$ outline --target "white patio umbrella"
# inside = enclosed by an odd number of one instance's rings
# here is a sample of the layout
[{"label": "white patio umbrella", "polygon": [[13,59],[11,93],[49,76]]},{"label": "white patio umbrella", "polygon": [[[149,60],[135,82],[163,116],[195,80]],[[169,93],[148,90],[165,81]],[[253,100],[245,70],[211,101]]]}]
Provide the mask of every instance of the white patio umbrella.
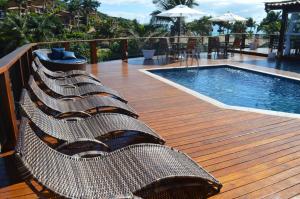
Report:
[{"label": "white patio umbrella", "polygon": [[[173,8],[163,12],[155,16],[162,17],[175,18],[179,18],[180,21],[179,22],[180,28],[181,26],[181,18],[186,17],[192,17],[197,16],[204,15],[204,13],[200,11],[187,7],[189,6],[183,5],[178,5]],[[180,36],[180,31],[182,30],[179,30],[179,34]]]},{"label": "white patio umbrella", "polygon": [[243,22],[247,21],[247,19],[238,15],[234,14],[230,12],[228,12],[220,16],[211,18],[212,19],[208,19],[211,21],[218,22],[226,22],[233,23],[237,21],[239,21]]}]

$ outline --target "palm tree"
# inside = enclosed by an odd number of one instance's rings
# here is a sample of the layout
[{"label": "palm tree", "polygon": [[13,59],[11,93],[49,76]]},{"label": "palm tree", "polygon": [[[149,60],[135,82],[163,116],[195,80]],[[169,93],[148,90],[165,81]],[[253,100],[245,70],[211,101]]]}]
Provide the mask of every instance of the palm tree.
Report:
[{"label": "palm tree", "polygon": [[96,0],[82,0],[82,1],[81,5],[85,20],[85,25],[88,25],[89,23],[89,15],[94,12],[96,12],[98,7],[99,7],[101,3]]},{"label": "palm tree", "polygon": [[163,24],[167,24],[171,22],[173,25],[171,28],[171,34],[174,35],[175,35],[176,31],[180,29],[180,19],[178,18],[167,18],[159,17],[155,16],[157,15],[163,11],[171,9],[178,5],[185,5],[191,8],[195,6],[198,6],[198,3],[196,3],[196,0],[153,0],[153,4],[155,4],[158,9],[152,12],[151,15],[152,15],[151,24],[156,24],[158,23]]},{"label": "palm tree", "polygon": [[188,29],[196,35],[210,35],[210,34],[212,31],[212,23],[209,19],[212,17],[210,16],[205,16],[198,20],[194,20],[194,21],[187,24]]},{"label": "palm tree", "polygon": [[30,42],[31,40],[31,35],[29,34],[28,21],[28,17],[27,15],[21,16],[17,14],[12,13],[8,13],[6,17],[3,21],[0,22],[0,43],[3,47],[2,51],[4,52],[8,52],[14,49],[19,46],[23,45]]},{"label": "palm tree", "polygon": [[278,12],[270,11],[267,15],[261,22],[257,29],[257,31],[262,31],[268,34],[274,34],[280,31],[281,25],[281,12]]},{"label": "palm tree", "polygon": [[253,28],[254,30],[257,26],[256,21],[253,21],[255,20],[251,17],[247,19],[246,24],[247,28],[250,28],[250,31],[248,32],[253,33]]},{"label": "palm tree", "polygon": [[33,14],[29,17],[28,21],[28,25],[29,33],[31,36],[32,41],[37,42],[45,41],[49,41],[56,38],[63,30],[63,26],[61,20],[53,13],[46,13],[41,15],[39,14]]}]

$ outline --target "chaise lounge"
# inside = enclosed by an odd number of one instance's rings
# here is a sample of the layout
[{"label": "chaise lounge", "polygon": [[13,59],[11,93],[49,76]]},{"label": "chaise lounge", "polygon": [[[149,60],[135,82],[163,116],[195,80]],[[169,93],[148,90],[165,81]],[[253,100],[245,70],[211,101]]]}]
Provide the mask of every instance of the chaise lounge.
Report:
[{"label": "chaise lounge", "polygon": [[52,71],[49,70],[45,67],[42,64],[38,66],[37,66],[34,61],[31,66],[32,66],[33,71],[36,73],[39,71],[43,72],[47,77],[55,81],[55,83],[61,86],[72,85],[78,86],[80,85],[89,84],[93,84],[103,86],[100,80],[96,79],[92,77],[84,76],[79,76],[61,77],[57,77],[55,78],[50,75]]},{"label": "chaise lounge", "polygon": [[84,77],[94,79],[95,81],[99,81],[95,76],[91,74],[84,70],[76,70],[60,71],[54,71],[50,70],[43,65],[40,61],[38,57],[35,57],[34,60],[34,62],[39,68],[42,67],[44,72],[49,76],[55,79],[58,78],[59,78],[78,77],[76,76]]},{"label": "chaise lounge", "polygon": [[[87,118],[57,119],[52,116],[50,116],[41,111],[30,98],[24,96],[20,103],[23,116],[29,119],[31,125],[35,127],[41,133],[54,137],[60,141],[59,145],[64,144],[64,148],[71,144],[74,146],[77,141],[80,149],[78,150],[85,151],[84,147],[85,145],[80,146],[80,142],[84,143],[82,139],[88,139],[88,141],[95,139],[105,144],[107,151],[115,150],[132,144],[141,143],[151,143],[164,144],[165,141],[150,128],[142,122],[126,115],[115,113],[100,113],[91,117]],[[68,150],[67,154],[73,153],[73,151]],[[54,147],[59,147],[56,143]]]},{"label": "chaise lounge", "polygon": [[181,199],[206,198],[218,193],[222,186],[217,180],[184,154],[168,147],[162,145],[150,144],[144,144],[132,145],[109,153],[105,153],[101,156],[89,158],[72,157],[61,153],[51,148],[38,137],[29,126],[28,121],[23,120],[21,125],[20,132],[15,154],[18,161],[18,167],[20,171],[26,179],[34,179],[56,195],[62,196],[68,198],[87,198],[91,199],[96,198],[106,199],[117,198],[131,198],[138,197],[148,199],[160,198],[173,199]]},{"label": "chaise lounge", "polygon": [[[75,115],[88,116],[93,113],[106,112],[115,112],[125,114],[137,118],[138,116],[136,112],[129,105],[122,102],[116,99],[106,96],[88,96],[84,98],[80,99],[66,98],[57,99],[52,97],[48,95],[42,90],[41,90],[32,77],[29,80],[28,87],[30,90],[31,97],[33,97],[33,100],[40,102],[39,106],[44,109],[48,113],[53,115],[56,117],[63,117]],[[23,93],[24,97],[30,97],[28,92],[24,88]]]},{"label": "chaise lounge", "polygon": [[126,100],[116,91],[107,87],[102,85],[88,84],[81,85],[79,86],[67,84],[68,85],[58,85],[55,80],[48,78],[42,71],[38,70],[35,74],[36,79],[40,81],[44,87],[45,86],[51,92],[47,93],[51,95],[54,97],[82,97],[90,95],[108,95],[117,99],[127,104],[127,100]]}]

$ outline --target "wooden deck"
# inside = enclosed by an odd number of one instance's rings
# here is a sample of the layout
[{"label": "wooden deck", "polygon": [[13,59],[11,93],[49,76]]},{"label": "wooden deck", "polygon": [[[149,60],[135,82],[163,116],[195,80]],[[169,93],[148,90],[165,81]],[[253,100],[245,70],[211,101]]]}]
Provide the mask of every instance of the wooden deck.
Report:
[{"label": "wooden deck", "polygon": [[[158,65],[151,65],[145,66],[142,59],[130,60],[128,64],[117,61],[108,62],[97,65],[92,65],[89,70],[94,74],[99,76],[104,84],[121,92],[129,100],[129,104],[133,106],[140,115],[140,119],[144,121],[166,139],[166,144],[185,152],[223,183],[222,192],[213,198],[256,198],[300,198],[300,119],[294,119],[240,111],[221,109],[142,73],[137,69],[156,67]],[[14,168],[11,163],[9,153],[1,155],[0,164],[0,182],[6,182],[7,186],[0,188],[0,198],[35,198],[39,197],[23,182],[14,177]],[[220,60],[214,61],[202,59],[200,64],[215,63],[221,63],[252,59],[262,59],[264,58],[245,55],[236,55],[228,60]],[[273,69],[261,68],[262,69],[299,77],[299,75],[292,73],[277,71]],[[239,64],[249,68],[254,66]]]}]

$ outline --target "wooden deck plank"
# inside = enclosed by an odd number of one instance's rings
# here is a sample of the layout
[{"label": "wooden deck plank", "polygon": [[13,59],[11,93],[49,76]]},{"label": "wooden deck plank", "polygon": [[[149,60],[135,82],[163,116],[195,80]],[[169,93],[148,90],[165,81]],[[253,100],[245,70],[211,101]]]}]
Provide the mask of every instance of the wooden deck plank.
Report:
[{"label": "wooden deck plank", "polygon": [[[166,140],[166,144],[176,148],[186,153],[207,170],[220,180],[224,186],[220,194],[212,198],[265,198],[297,198],[300,193],[300,119],[274,116],[249,112],[224,109],[217,107],[140,72],[139,69],[154,68],[158,66],[142,66],[142,59],[130,60],[128,64],[117,61],[107,62],[93,65],[87,69],[95,75],[99,76],[104,84],[119,91],[129,100],[129,104],[140,114],[140,119],[145,122]],[[39,197],[23,182],[19,182],[5,187],[0,187],[0,198],[35,198]],[[236,55],[228,60],[212,60],[202,59],[200,64],[227,63],[243,60],[264,59],[258,57],[243,55]],[[259,68],[268,71],[274,71],[288,75],[298,75],[293,73],[278,71],[274,69]],[[239,65],[250,68],[255,66],[239,63]],[[11,155],[9,154],[1,154],[0,158]]]}]

